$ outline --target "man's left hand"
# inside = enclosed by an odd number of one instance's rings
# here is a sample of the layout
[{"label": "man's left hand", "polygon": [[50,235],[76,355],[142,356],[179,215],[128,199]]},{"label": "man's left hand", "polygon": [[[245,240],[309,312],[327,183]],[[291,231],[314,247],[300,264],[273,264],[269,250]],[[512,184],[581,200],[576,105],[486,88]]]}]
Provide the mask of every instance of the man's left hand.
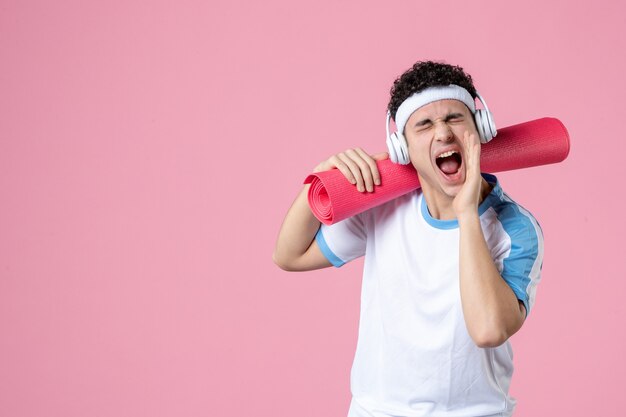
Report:
[{"label": "man's left hand", "polygon": [[463,139],[464,153],[464,158],[466,173],[465,183],[453,201],[453,208],[457,218],[469,214],[477,214],[478,206],[480,202],[482,177],[480,170],[480,161],[481,145],[476,135],[470,133],[465,130]]}]

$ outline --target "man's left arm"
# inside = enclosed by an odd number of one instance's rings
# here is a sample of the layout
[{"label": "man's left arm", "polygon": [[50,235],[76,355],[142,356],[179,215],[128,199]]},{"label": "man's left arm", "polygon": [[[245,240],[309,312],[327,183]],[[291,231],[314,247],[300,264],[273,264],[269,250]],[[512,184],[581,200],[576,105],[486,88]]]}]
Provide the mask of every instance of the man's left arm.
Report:
[{"label": "man's left arm", "polygon": [[482,178],[480,174],[480,144],[475,135],[466,132],[464,138],[466,162],[467,166],[465,183],[453,202],[459,225],[460,233],[459,261],[460,275],[460,288],[463,312],[469,334],[479,347],[492,347],[499,346],[520,329],[526,316],[526,308],[500,274],[494,262],[483,233],[478,212],[478,205],[480,201]]},{"label": "man's left arm", "polygon": [[526,316],[526,310],[523,303],[519,300],[511,288],[503,278],[496,267],[485,240],[478,215],[474,216],[467,216],[459,219],[460,235],[460,287],[463,311],[468,332],[476,344],[480,347],[492,347],[499,346],[520,329]]}]

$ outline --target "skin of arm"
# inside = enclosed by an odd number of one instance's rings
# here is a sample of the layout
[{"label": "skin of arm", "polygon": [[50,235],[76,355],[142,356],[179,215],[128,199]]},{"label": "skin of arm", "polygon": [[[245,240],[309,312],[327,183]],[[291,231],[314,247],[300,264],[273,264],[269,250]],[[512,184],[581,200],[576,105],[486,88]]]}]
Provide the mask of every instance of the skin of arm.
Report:
[{"label": "skin of arm", "polygon": [[280,230],[273,256],[273,262],[285,271],[306,271],[331,266],[330,262],[325,258],[314,239],[321,223],[313,216],[308,205],[307,195],[310,185],[306,184],[298,195],[287,213]]},{"label": "skin of arm", "polygon": [[525,308],[499,273],[492,258],[483,233],[478,213],[478,207],[480,200],[482,178],[480,174],[480,144],[475,135],[465,132],[463,141],[468,165],[466,182],[453,201],[453,207],[458,220],[460,232],[459,262],[460,274],[460,288],[464,317],[469,334],[479,347],[492,347],[499,346],[520,329],[524,321],[526,313]]},{"label": "skin of arm", "polygon": [[[308,204],[307,195],[310,185],[305,185],[295,200],[288,212],[281,227],[273,255],[274,262],[282,269],[288,271],[306,271],[328,267],[332,265],[326,258],[321,251],[315,240],[315,236],[320,227],[320,223],[313,215]],[[332,156],[317,166],[312,172],[320,172],[335,168],[339,169],[350,183],[354,184],[360,192],[373,191],[375,185],[380,185],[380,176],[375,161],[388,158],[388,153],[383,153],[371,156],[361,149],[357,148],[347,150]]]}]

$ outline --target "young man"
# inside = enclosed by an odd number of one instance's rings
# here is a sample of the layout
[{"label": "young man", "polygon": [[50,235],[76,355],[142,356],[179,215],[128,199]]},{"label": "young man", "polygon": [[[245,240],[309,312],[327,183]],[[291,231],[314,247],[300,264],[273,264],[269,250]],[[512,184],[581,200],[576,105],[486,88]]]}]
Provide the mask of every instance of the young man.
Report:
[{"label": "young man", "polygon": [[[507,393],[513,369],[509,337],[520,329],[533,304],[543,258],[543,237],[539,225],[530,213],[514,202],[504,193],[495,176],[480,173],[480,141],[474,116],[476,92],[471,79],[460,67],[428,61],[418,63],[396,80],[392,89],[389,110],[405,140],[408,157],[418,173],[421,189],[330,226],[321,225],[308,208],[305,186],[289,210],[280,231],[273,259],[284,270],[301,271],[341,265],[365,254],[358,344],[351,374],[352,399],[349,417],[429,416],[511,416],[516,402]],[[362,192],[371,192],[381,180],[374,160],[387,158],[386,154],[370,156],[359,148],[336,154],[316,167],[315,172],[337,168]]]}]

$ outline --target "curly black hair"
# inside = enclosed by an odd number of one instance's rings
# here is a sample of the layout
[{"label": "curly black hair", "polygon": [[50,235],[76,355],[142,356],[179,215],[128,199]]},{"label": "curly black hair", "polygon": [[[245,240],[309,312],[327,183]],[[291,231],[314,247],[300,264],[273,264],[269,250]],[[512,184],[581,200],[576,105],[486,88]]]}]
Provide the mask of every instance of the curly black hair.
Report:
[{"label": "curly black hair", "polygon": [[465,72],[460,66],[455,66],[441,62],[429,61],[418,61],[408,70],[395,80],[393,85],[390,91],[391,97],[388,105],[388,109],[395,120],[396,114],[402,102],[415,93],[433,86],[446,86],[452,84],[458,85],[466,89],[474,99],[476,96],[476,90],[473,84],[471,76]]}]

